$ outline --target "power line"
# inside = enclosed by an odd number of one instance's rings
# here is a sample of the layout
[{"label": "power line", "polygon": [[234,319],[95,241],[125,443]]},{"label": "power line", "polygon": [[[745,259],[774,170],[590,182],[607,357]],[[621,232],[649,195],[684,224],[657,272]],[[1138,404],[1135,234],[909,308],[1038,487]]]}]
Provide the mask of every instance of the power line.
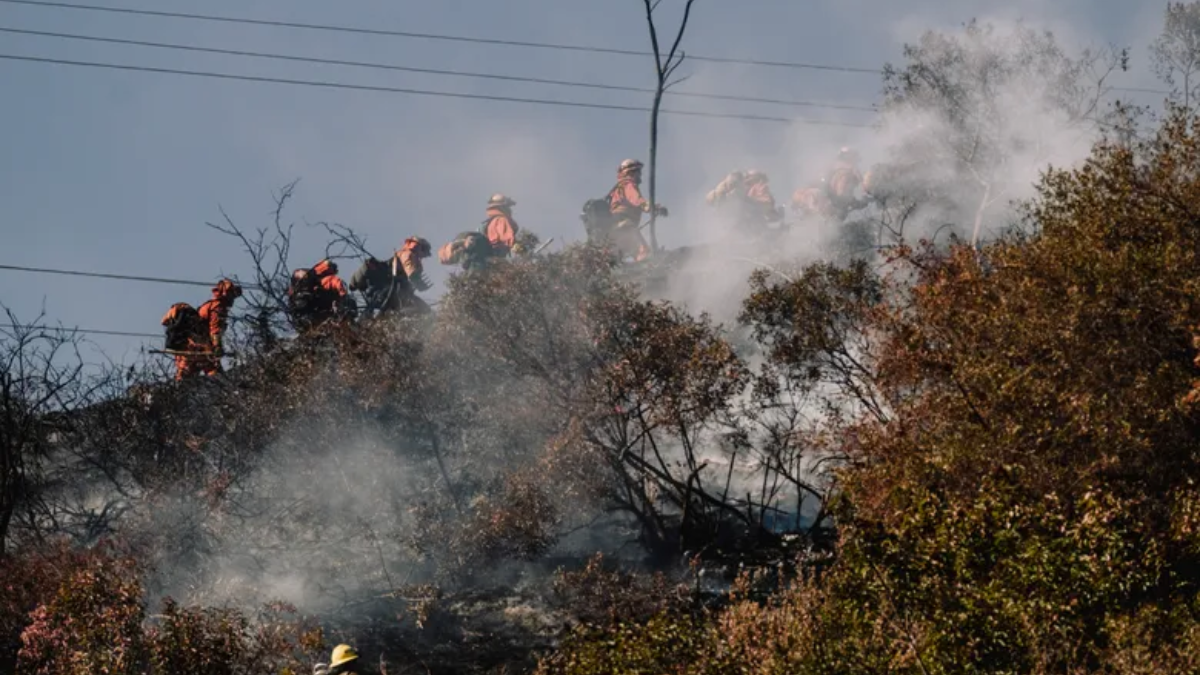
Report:
[{"label": "power line", "polygon": [[[294,79],[130,65],[5,54],[0,54],[0,59],[81,67],[188,76],[262,83],[283,84],[345,90],[355,90],[423,96],[479,100],[591,109],[637,112],[652,112],[651,108],[644,107],[557,100],[448,92],[370,85],[360,85],[338,82]],[[871,125],[801,118],[787,118],[761,115],[661,109],[661,114],[705,118],[771,122],[787,124],[795,123],[860,128],[871,128]],[[16,0],[0,0],[6,2]]]},{"label": "power line", "polygon": [[[42,0],[0,0],[4,3],[74,10],[78,10],[239,24],[303,29],[310,30],[479,44],[642,57],[651,56],[652,52],[590,46],[483,38],[323,24],[317,24],[152,10],[103,6]],[[883,70],[857,67],[750,59],[744,59],[688,54],[687,58],[696,61],[730,64],[818,70],[836,72],[867,74],[881,74]]]},{"label": "power line", "polygon": [[117,331],[95,329],[75,327],[36,325],[23,325],[7,323],[0,323],[0,328],[12,330],[27,330],[50,331],[104,335],[126,337],[163,338],[162,334],[154,334],[133,332]]},{"label": "power line", "polygon": [[[4,270],[47,274],[84,277],[143,282],[194,286],[213,287],[215,282],[210,281],[199,281],[169,278],[140,276],[58,269],[9,265],[0,264],[0,270]],[[245,288],[258,289],[256,284],[244,284],[238,283]]]},{"label": "power line", "polygon": [[[444,76],[539,84],[649,94],[654,94],[656,89],[531,77],[412,67],[375,62],[366,62],[251,51],[155,42],[118,38],[15,28],[0,26],[0,32],[115,44],[286,61],[408,72]],[[668,96],[723,100],[780,105],[875,112],[873,107],[707,93],[669,91]]]},{"label": "power line", "polygon": [[1121,91],[1137,93],[1155,94],[1164,95],[1169,95],[1171,92],[1163,90],[1159,90],[1146,88],[1126,87],[1112,87],[1112,90],[1117,91]]},{"label": "power line", "polygon": [[[113,7],[41,0],[0,0],[1,3],[64,9],[216,22],[383,36],[531,48],[642,57],[651,56],[651,52],[590,46],[481,38],[324,24],[292,22],[153,10]],[[881,75],[884,70],[860,67],[751,59],[744,59],[688,54],[687,58],[696,61],[730,64],[817,70],[835,72]],[[1170,93],[1160,90],[1126,87],[1112,87],[1116,91],[1158,94]]]}]

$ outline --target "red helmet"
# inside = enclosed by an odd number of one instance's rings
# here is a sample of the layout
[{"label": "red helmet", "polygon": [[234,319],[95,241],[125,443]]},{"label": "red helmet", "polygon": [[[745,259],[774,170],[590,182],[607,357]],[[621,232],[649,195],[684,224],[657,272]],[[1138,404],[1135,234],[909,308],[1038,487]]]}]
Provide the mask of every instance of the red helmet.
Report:
[{"label": "red helmet", "polygon": [[331,260],[325,259],[316,264],[313,269],[318,277],[322,277],[338,273],[337,264]]}]

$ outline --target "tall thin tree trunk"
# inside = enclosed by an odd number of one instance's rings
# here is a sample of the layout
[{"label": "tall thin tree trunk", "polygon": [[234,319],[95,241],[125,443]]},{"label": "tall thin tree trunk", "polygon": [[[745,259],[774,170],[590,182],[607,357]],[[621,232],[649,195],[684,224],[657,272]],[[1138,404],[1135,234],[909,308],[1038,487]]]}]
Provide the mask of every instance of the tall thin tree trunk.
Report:
[{"label": "tall thin tree trunk", "polygon": [[649,181],[648,185],[649,199],[651,207],[649,225],[649,243],[652,252],[657,252],[658,248],[656,234],[657,205],[656,194],[656,174],[658,129],[659,113],[663,92],[661,84],[657,89],[652,108],[650,135],[649,160]]},{"label": "tall thin tree trunk", "polygon": [[1191,70],[1190,67],[1184,72],[1184,110],[1190,110],[1190,74]]},{"label": "tall thin tree trunk", "polygon": [[985,184],[985,191],[979,203],[975,217],[973,234],[971,244],[972,248],[977,248],[983,217],[989,201],[991,192],[991,182]]}]

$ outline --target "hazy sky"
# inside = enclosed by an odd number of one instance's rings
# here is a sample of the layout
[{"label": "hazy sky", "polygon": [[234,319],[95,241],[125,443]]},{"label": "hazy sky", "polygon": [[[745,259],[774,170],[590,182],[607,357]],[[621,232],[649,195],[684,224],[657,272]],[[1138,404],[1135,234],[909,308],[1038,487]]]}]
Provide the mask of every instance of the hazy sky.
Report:
[{"label": "hazy sky", "polygon": [[[610,188],[619,160],[646,156],[646,114],[225,81],[0,60],[0,263],[206,280],[249,270],[237,243],[204,227],[223,208],[243,227],[268,226],[272,191],[296,177],[302,180],[289,213],[299,228],[293,265],[312,264],[323,254],[322,238],[303,221],[336,220],[364,233],[375,255],[386,256],[409,234],[422,234],[438,245],[457,232],[478,226],[488,195],[501,190],[519,201],[515,214],[523,226],[559,240],[580,240],[579,205]],[[901,46],[928,28],[952,28],[971,18],[1019,19],[1054,30],[1073,44],[1129,46],[1135,71],[1119,77],[1123,86],[1159,86],[1146,74],[1147,45],[1159,30],[1164,3],[1123,0],[987,1],[837,0],[698,0],[685,46],[696,54],[874,68],[899,59]],[[436,68],[650,87],[653,73],[650,59],[166,19],[0,3],[0,26]],[[641,50],[649,48],[641,0],[89,0],[99,5]],[[859,129],[664,116],[659,198],[676,212],[663,226],[663,242],[673,247],[689,240],[686,214],[728,169],[755,166],[769,171],[778,198],[810,176],[839,144],[854,141]],[[458,92],[646,106],[650,96],[210,55],[0,33],[0,53]],[[206,289],[0,271],[0,301],[28,322],[44,307],[50,321],[90,328],[159,333],[158,319],[173,301],[202,302]],[[679,90],[860,105],[876,101],[880,83],[876,75],[690,62],[682,69],[693,76]],[[674,98],[670,108],[870,122],[870,113]],[[131,360],[146,339],[90,336],[112,359]],[[671,24],[683,0],[663,0],[660,12]],[[447,270],[433,260],[430,271],[440,280]]]}]

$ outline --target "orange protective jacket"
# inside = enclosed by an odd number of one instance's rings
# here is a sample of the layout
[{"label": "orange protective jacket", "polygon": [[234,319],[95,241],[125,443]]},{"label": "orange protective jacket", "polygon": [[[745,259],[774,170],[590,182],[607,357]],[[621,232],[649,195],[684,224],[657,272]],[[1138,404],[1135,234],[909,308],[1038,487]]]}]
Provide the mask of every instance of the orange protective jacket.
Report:
[{"label": "orange protective jacket", "polygon": [[776,202],[766,182],[758,182],[751,185],[747,190],[745,194],[746,203],[756,218],[761,218],[768,223],[777,221],[782,218],[776,207]]},{"label": "orange protective jacket", "polygon": [[828,210],[830,206],[827,196],[823,187],[803,187],[796,190],[792,196],[792,208],[807,213],[822,213]]},{"label": "orange protective jacket", "polygon": [[762,205],[764,208],[768,208],[773,211],[775,208],[775,200],[769,189],[769,185],[764,182],[759,182],[750,186],[746,193],[746,199],[751,202]]},{"label": "orange protective jacket", "polygon": [[621,178],[610,194],[610,212],[621,220],[636,218],[640,220],[641,213],[650,211],[649,202],[643,197],[637,184],[631,178]]},{"label": "orange protective jacket", "polygon": [[502,208],[492,207],[487,210],[487,220],[485,224],[485,233],[495,250],[502,255],[507,254],[515,243],[519,227],[508,211]]},{"label": "orange protective jacket", "polygon": [[863,178],[857,167],[849,163],[840,161],[835,163],[826,179],[827,188],[832,196],[849,196],[861,183]]},{"label": "orange protective jacket", "polygon": [[427,291],[431,287],[423,272],[423,264],[420,257],[416,253],[415,249],[417,245],[415,241],[410,244],[406,242],[405,246],[395,255],[401,269],[414,289],[418,291]]},{"label": "orange protective jacket", "polygon": [[202,304],[197,310],[201,319],[207,325],[210,339],[213,345],[219,344],[221,337],[226,329],[229,311],[233,302],[222,298],[213,298]]},{"label": "orange protective jacket", "polygon": [[706,197],[707,202],[714,205],[721,203],[727,198],[735,193],[740,188],[744,181],[744,177],[738,173],[731,173],[724,178]]}]

